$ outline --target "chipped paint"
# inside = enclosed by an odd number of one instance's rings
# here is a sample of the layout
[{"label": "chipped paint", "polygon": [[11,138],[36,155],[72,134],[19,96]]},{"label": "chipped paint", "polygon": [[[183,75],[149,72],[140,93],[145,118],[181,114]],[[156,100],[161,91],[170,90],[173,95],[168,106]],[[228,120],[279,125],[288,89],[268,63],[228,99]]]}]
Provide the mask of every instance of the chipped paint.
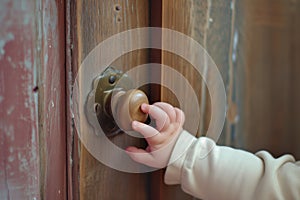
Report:
[{"label": "chipped paint", "polygon": [[14,110],[15,110],[15,106],[10,106],[7,110],[7,115],[11,115]]},{"label": "chipped paint", "polygon": [[[0,148],[5,150],[0,153],[0,178],[5,183],[3,187],[0,182],[0,199],[65,199],[65,164],[66,160],[63,156],[65,149],[65,137],[63,133],[65,129],[64,82],[64,23],[64,2],[47,0],[39,1],[22,0],[6,1],[2,0],[0,4],[0,64],[2,69],[0,73],[0,104],[5,109],[0,109]],[[59,195],[52,191],[61,191]],[[45,120],[47,115],[50,120]],[[39,88],[36,92],[33,88]],[[49,105],[50,111],[46,110]],[[51,164],[51,168],[46,166]]]},{"label": "chipped paint", "polygon": [[[40,122],[43,126],[39,129],[40,136],[39,141],[42,148],[40,148],[40,155],[42,155],[42,162],[40,166],[41,167],[42,175],[41,189],[43,193],[41,198],[46,199],[65,199],[65,173],[65,164],[66,160],[64,157],[65,146],[64,130],[65,132],[64,117],[65,108],[64,103],[64,79],[65,75],[64,64],[64,23],[64,15],[60,15],[64,10],[63,2],[46,0],[42,4],[36,6],[40,9],[39,13],[42,17],[38,21],[39,27],[38,32],[39,38],[41,37],[40,51],[37,52],[41,55],[39,61],[43,68],[38,71],[39,82],[38,85],[40,89],[36,96],[42,95],[43,100],[39,105]],[[59,195],[55,192],[52,191],[62,191],[62,195]],[[39,94],[42,90],[43,94]],[[51,164],[51,168],[47,167]]]},{"label": "chipped paint", "polygon": [[2,122],[0,122],[0,130],[5,133],[6,137],[10,139],[10,141],[14,141],[15,138],[14,133],[14,126],[10,125],[7,125]]},{"label": "chipped paint", "polygon": [[16,67],[17,69],[17,64],[14,62],[10,56],[7,56],[6,58],[10,66],[15,69]]},{"label": "chipped paint", "polygon": [[54,108],[54,103],[52,99],[51,102],[51,107]]},{"label": "chipped paint", "polygon": [[31,60],[25,60],[24,63],[25,68],[27,69],[31,69],[32,68],[32,64]]},{"label": "chipped paint", "polygon": [[8,157],[8,162],[13,162],[15,159],[15,157],[11,155],[11,156]]},{"label": "chipped paint", "polygon": [[5,51],[4,48],[6,44],[12,40],[14,40],[14,34],[10,32],[5,35],[4,36],[0,35],[0,38],[2,38],[0,41],[0,59],[3,59],[1,58],[5,55]]},{"label": "chipped paint", "polygon": [[19,166],[19,171],[22,172],[29,172],[29,161],[28,163],[27,157],[25,154],[24,156],[20,150],[17,155],[18,156]]},{"label": "chipped paint", "polygon": [[[4,180],[5,184],[4,188],[0,187],[0,194],[1,199],[31,199],[39,195],[39,163],[37,158],[38,152],[36,148],[36,142],[31,140],[32,137],[36,138],[37,118],[36,109],[37,100],[33,98],[32,92],[28,90],[34,84],[33,75],[34,73],[32,63],[34,56],[35,43],[34,22],[33,18],[34,8],[32,1],[0,1],[0,21],[1,27],[0,38],[0,50],[1,80],[0,89],[1,103],[4,109],[0,110],[1,119],[0,124],[1,149],[6,149],[0,161],[5,164],[0,166],[0,171],[4,171],[5,177],[1,176],[0,178]],[[32,156],[37,159],[31,160]]]}]

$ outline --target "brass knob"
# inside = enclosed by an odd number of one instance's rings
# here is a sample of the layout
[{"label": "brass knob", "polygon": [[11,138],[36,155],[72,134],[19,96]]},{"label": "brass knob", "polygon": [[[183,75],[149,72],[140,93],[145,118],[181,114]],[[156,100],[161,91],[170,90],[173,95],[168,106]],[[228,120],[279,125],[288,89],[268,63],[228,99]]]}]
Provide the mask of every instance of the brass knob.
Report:
[{"label": "brass knob", "polygon": [[143,103],[150,104],[146,95],[143,91],[135,89],[131,89],[133,90],[125,91],[127,92],[123,91],[115,92],[117,93],[112,96],[111,104],[111,108],[113,116],[118,125],[121,129],[125,131],[129,131],[132,130],[131,125],[132,121],[135,121],[146,122],[148,115],[144,113],[141,109],[141,106]]}]

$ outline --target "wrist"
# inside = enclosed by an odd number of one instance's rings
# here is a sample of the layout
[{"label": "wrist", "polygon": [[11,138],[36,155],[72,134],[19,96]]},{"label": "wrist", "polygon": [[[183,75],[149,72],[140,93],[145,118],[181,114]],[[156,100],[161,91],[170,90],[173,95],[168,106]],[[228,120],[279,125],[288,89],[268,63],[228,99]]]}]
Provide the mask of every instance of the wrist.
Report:
[{"label": "wrist", "polygon": [[178,138],[174,146],[170,156],[167,168],[165,175],[165,183],[168,184],[178,184],[180,183],[181,175],[181,170],[182,168],[187,155],[187,152],[189,148],[197,139],[192,135],[188,132],[184,130],[183,129],[179,135],[178,133]]}]

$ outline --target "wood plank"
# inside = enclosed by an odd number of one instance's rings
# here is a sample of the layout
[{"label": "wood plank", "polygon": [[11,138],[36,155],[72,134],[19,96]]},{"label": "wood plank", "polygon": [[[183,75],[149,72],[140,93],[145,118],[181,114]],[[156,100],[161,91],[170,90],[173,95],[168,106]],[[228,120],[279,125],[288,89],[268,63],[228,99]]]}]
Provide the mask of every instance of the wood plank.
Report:
[{"label": "wood plank", "polygon": [[286,153],[292,153],[299,158],[299,105],[295,102],[299,102],[299,78],[294,74],[299,74],[299,43],[300,39],[299,28],[299,13],[300,5],[299,1],[267,0],[258,2],[243,0],[244,14],[244,23],[247,24],[242,34],[243,46],[245,53],[244,61],[245,77],[245,100],[243,121],[245,125],[242,130],[245,134],[245,147],[253,151],[264,149],[268,150],[276,156]]},{"label": "wood plank", "polygon": [[77,66],[74,67],[72,57],[77,57],[76,51],[73,50],[77,43],[73,44],[74,40],[77,36],[77,32],[72,30],[76,25],[76,17],[75,13],[76,9],[76,4],[74,4],[72,0],[66,0],[65,7],[66,16],[65,20],[66,26],[66,72],[65,76],[66,82],[66,126],[67,136],[66,143],[67,169],[67,195],[68,199],[72,199],[77,200],[79,199],[79,156],[78,150],[79,146],[78,137],[74,126],[73,115],[71,110],[72,100],[72,91],[75,77],[77,73]]},{"label": "wood plank", "polygon": [[[257,2],[255,5],[251,0],[237,1],[210,1],[197,1],[163,0],[162,15],[163,27],[171,28],[189,35],[205,47],[219,68],[227,89],[229,108],[226,124],[220,143],[243,148],[254,151],[262,148],[266,148],[276,155],[291,152],[299,158],[299,150],[298,146],[299,136],[299,86],[299,81],[297,77],[299,73],[299,30],[299,1],[285,1],[281,0]],[[72,29],[73,43],[69,43],[70,47],[74,47],[72,53],[73,59],[69,66],[70,71],[76,72],[78,65],[93,47],[111,35],[129,27],[141,26],[142,22],[134,22],[136,19],[109,11],[101,10],[103,8],[113,8],[115,1],[109,2],[89,2],[84,5],[81,1],[70,5],[73,10],[70,16],[74,17],[72,27],[77,27],[77,30]],[[69,166],[76,170],[68,174],[76,173],[72,183],[77,182],[77,172],[78,162],[80,162],[80,183],[81,198],[119,198],[118,194],[110,195],[111,189],[106,180],[111,179],[126,181],[130,179],[133,187],[140,188],[134,184],[140,181],[142,189],[148,187],[143,178],[138,176],[134,177],[110,170],[91,157],[82,145],[77,147],[76,135],[71,134],[69,139],[70,159],[75,157],[74,164]],[[198,131],[200,136],[206,130],[210,117],[210,105],[206,88],[196,81],[200,79],[188,68],[189,64],[182,59],[169,53],[163,52],[163,63],[172,66],[178,65],[177,70],[189,79],[202,100],[199,107],[202,111],[203,117]],[[163,183],[163,170],[151,174],[151,199],[191,199],[191,197],[182,193],[179,187],[166,187]],[[148,190],[138,190],[145,193],[142,195],[121,184],[122,198],[147,198]],[[121,68],[127,63],[127,70],[133,66],[132,59],[135,54],[129,54],[114,63]],[[177,105],[171,93],[166,90],[162,90],[163,100]],[[120,137],[113,142],[126,146],[128,140]],[[146,53],[140,53],[141,59],[134,64],[146,62]],[[80,160],[77,162],[76,153],[80,149]],[[104,16],[96,15],[99,9]],[[79,190],[75,186],[75,198]],[[110,24],[104,24],[107,20],[113,22]],[[130,3],[121,8],[127,9]],[[144,15],[140,19],[147,19]],[[164,75],[163,80],[169,78]],[[75,137],[75,143],[72,142]]]},{"label": "wood plank", "polygon": [[[232,20],[231,1],[227,0],[213,1],[209,0],[205,1],[188,0],[190,1],[176,0],[164,0],[162,12],[163,20],[162,26],[165,28],[169,28],[183,33],[194,39],[206,49],[218,67],[226,86],[229,86],[229,79],[228,72],[230,68],[229,54],[229,50],[231,46],[231,26]],[[211,115],[210,100],[206,85],[202,82],[202,78],[194,68],[185,60],[176,55],[167,52],[163,52],[162,57],[162,63],[172,67],[182,74],[189,82],[196,93],[199,103],[198,107],[199,107],[201,117],[197,133],[197,136],[204,135],[207,130]],[[156,193],[159,194],[158,199],[193,199],[193,197],[187,195],[182,192],[179,186],[170,186],[166,187],[162,180],[159,188],[156,189]],[[174,101],[174,96],[165,90],[162,90],[162,99],[165,101],[170,102],[176,105]],[[167,82],[176,84],[176,79],[168,74],[163,72],[162,77],[162,82]],[[186,95],[187,87],[183,85],[178,88],[178,92],[187,98],[184,102],[189,102],[189,95]],[[188,111],[195,108],[191,106],[188,103],[183,105],[185,110]],[[186,119],[186,124],[185,128],[188,129],[189,127],[188,123],[194,120],[192,119]],[[223,133],[223,138],[226,136],[226,129]]]},{"label": "wood plank", "polygon": [[0,21],[2,29],[0,33],[0,62],[1,68],[0,101],[1,107],[0,114],[1,118],[0,127],[1,146],[0,187],[0,199],[66,199],[65,148],[65,134],[64,81],[64,23],[57,23],[64,21],[64,1],[43,1],[2,1],[0,7],[1,12]]},{"label": "wood plank", "polygon": [[[36,87],[37,81],[35,75],[36,65],[34,65],[35,47],[36,47],[34,23],[33,24],[34,2],[24,1],[24,3],[6,2],[1,1],[0,10],[1,8],[1,16],[0,21],[2,29],[0,33],[1,40],[0,53],[0,63],[1,67],[0,78],[1,82],[0,86],[1,106],[1,121],[0,130],[1,144],[0,189],[0,199],[39,199],[40,195],[39,187],[40,183],[39,159],[39,151],[38,147],[39,139],[38,135],[37,94],[32,90]],[[18,54],[16,52],[20,50]]]},{"label": "wood plank", "polygon": [[295,156],[297,160],[300,160],[300,150],[299,146],[300,136],[300,122],[299,124],[300,116],[300,103],[299,105],[300,99],[300,80],[299,76],[300,72],[300,57],[297,55],[300,55],[300,12],[296,12],[300,9],[300,1],[292,1],[291,8],[290,6],[291,11],[290,18],[290,26],[291,42],[290,46],[291,50],[290,49],[291,65],[292,66],[291,73],[291,94],[290,98],[291,104],[290,110],[291,114],[291,119],[290,123],[291,127],[290,131],[291,137],[290,141],[292,146],[290,152]]},{"label": "wood plank", "polygon": [[[228,89],[230,80],[229,73],[231,67],[230,54],[229,56],[232,40],[232,30],[233,16],[231,8],[232,4],[231,1],[191,1],[164,1],[163,12],[163,27],[172,29],[184,33],[197,41],[206,50],[216,64],[222,76],[225,85]],[[199,102],[199,108],[203,117],[199,126],[198,135],[203,135],[207,130],[210,119],[210,100],[206,85],[202,81],[202,77],[195,71],[191,65],[178,56],[165,52],[163,55],[163,62],[175,68],[189,81],[198,96]],[[180,91],[185,91],[184,85],[183,88],[179,88]],[[163,80],[167,81],[168,77],[166,75]],[[161,94],[167,98],[168,95]]]},{"label": "wood plank", "polygon": [[40,9],[37,13],[36,19],[37,31],[41,37],[38,44],[41,50],[37,53],[36,62],[39,65],[36,72],[38,77],[39,119],[39,139],[40,161],[41,183],[40,187],[42,199],[67,199],[66,188],[66,134],[65,83],[65,10],[65,2],[62,0],[53,1],[45,0],[41,2],[37,2],[36,9]]},{"label": "wood plank", "polygon": [[[76,72],[81,63],[85,57],[94,47],[107,38],[115,34],[128,29],[147,26],[149,25],[149,20],[148,12],[149,8],[148,1],[136,1],[132,0],[126,1],[85,1],[81,0],[76,2],[70,2],[71,14],[70,13],[72,27],[70,28],[72,39],[72,72]],[[130,174],[119,172],[104,165],[95,159],[85,148],[82,143],[77,147],[75,143],[73,152],[79,151],[79,160],[73,160],[74,168],[79,167],[79,187],[72,191],[76,198],[85,199],[147,199],[147,174]],[[148,54],[147,50],[139,50],[125,55],[116,60],[113,65],[125,71],[139,64],[147,63],[148,59]],[[134,139],[123,134],[119,136],[114,137],[111,141],[122,147],[135,144],[138,145],[145,142]],[[77,74],[73,73],[73,79]],[[73,141],[72,136],[68,139]],[[76,196],[80,190],[79,197]],[[75,176],[74,181],[78,180]]]},{"label": "wood plank", "polygon": [[[162,28],[170,28],[179,31],[188,35],[190,35],[190,28],[191,5],[192,1],[173,0],[175,1],[164,0],[162,3]],[[154,173],[152,181],[158,183],[155,187],[152,188],[152,192],[154,197],[153,199],[194,199],[189,195],[188,195],[181,190],[180,186],[166,186],[163,181],[164,177],[164,171],[160,170],[159,172]],[[162,52],[162,64],[167,65],[178,70],[182,74],[188,79],[190,79],[192,70],[187,67],[191,65],[176,55],[166,52]],[[166,88],[161,88],[161,97],[162,101],[170,103],[174,106],[178,106],[176,100],[172,94],[171,91]],[[170,83],[176,84],[174,77],[171,77],[169,73],[167,73],[162,70],[161,78],[163,84]],[[201,85],[193,85],[197,91],[197,93],[201,94]],[[186,88],[183,86],[179,89],[183,94]],[[165,40],[164,35],[162,35],[162,40]]]}]

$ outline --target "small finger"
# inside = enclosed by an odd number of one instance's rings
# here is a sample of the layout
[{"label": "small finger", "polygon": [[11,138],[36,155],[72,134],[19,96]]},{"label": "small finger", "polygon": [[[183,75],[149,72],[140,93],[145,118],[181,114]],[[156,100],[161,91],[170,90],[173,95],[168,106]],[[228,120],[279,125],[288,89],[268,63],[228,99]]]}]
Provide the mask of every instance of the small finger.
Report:
[{"label": "small finger", "polygon": [[176,114],[175,110],[173,106],[167,103],[163,102],[158,102],[153,104],[153,105],[160,107],[162,110],[166,112],[171,122],[175,122],[176,120]]},{"label": "small finger", "polygon": [[151,147],[149,146],[148,145],[146,149],[144,149],[148,152],[151,152]]},{"label": "small finger", "polygon": [[133,121],[132,124],[132,126],[133,130],[134,130],[142,134],[146,139],[154,136],[160,133],[159,132],[159,131],[152,127],[148,125],[137,121]]},{"label": "small finger", "polygon": [[153,166],[153,163],[155,163],[155,161],[152,155],[148,152],[143,149],[142,149],[132,146],[128,147],[127,146],[126,152],[131,158],[133,160],[136,162],[150,166]]},{"label": "small finger", "polygon": [[170,121],[169,117],[166,112],[157,106],[154,105],[142,104],[141,109],[142,107],[143,112],[147,113],[152,117],[153,117],[156,123],[156,127],[158,131],[160,131],[165,127],[169,126]]}]

